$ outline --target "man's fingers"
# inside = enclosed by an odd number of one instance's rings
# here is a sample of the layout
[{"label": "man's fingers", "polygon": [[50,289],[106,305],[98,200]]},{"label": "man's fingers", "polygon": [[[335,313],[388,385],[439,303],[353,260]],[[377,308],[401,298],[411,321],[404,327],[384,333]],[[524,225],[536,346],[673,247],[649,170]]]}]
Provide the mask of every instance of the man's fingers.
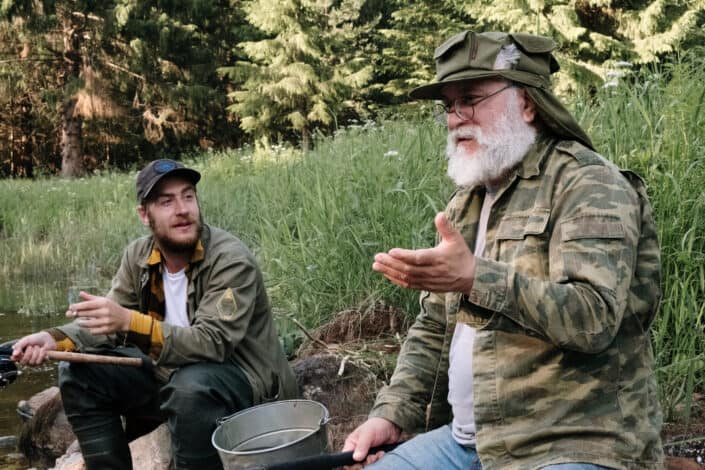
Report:
[{"label": "man's fingers", "polygon": [[38,365],[43,361],[42,356],[42,349],[38,346],[28,346],[24,351],[23,355],[22,353],[21,363],[27,365]]},{"label": "man's fingers", "polygon": [[353,454],[353,459],[356,461],[361,462],[367,457],[373,435],[372,433],[360,433],[357,440]]},{"label": "man's fingers", "polygon": [[103,307],[103,303],[101,298],[95,298],[81,302],[76,303],[69,306],[69,310],[77,312],[83,312],[96,310]]},{"label": "man's fingers", "polygon": [[366,460],[366,465],[369,465],[374,463],[383,457],[385,453],[384,451],[380,451],[376,453],[369,455],[368,456]]},{"label": "man's fingers", "polygon": [[11,357],[12,360],[15,360],[22,356],[23,352],[25,348],[26,340],[23,338],[18,341],[13,347],[13,351]]},{"label": "man's fingers", "polygon": [[84,291],[80,291],[79,296],[81,298],[85,300],[86,301],[92,300],[98,297]]},{"label": "man's fingers", "polygon": [[[357,434],[351,434],[345,441],[342,452],[348,452],[354,450],[356,446],[357,442]],[[344,466],[343,469],[346,470],[358,470],[363,467],[359,464],[349,466]]]},{"label": "man's fingers", "polygon": [[385,255],[392,259],[400,261],[405,264],[415,266],[426,266],[434,264],[437,259],[437,251],[433,248],[412,250],[397,248],[393,248]]},{"label": "man's fingers", "polygon": [[439,212],[434,219],[434,223],[438,232],[440,236],[443,241],[451,241],[455,239],[459,236],[463,237],[458,230],[452,225],[443,212]]},{"label": "man's fingers", "polygon": [[411,253],[416,253],[409,262],[391,255],[382,253],[375,255],[373,269],[380,272],[395,272],[400,273],[401,277],[437,276],[442,265],[438,263],[438,259],[432,249],[426,250],[416,250]]},{"label": "man's fingers", "polygon": [[385,277],[391,282],[403,288],[418,290],[422,290],[430,292],[443,293],[452,292],[452,289],[448,287],[448,283],[444,282],[438,282],[433,280],[425,279],[402,280],[385,274]]}]

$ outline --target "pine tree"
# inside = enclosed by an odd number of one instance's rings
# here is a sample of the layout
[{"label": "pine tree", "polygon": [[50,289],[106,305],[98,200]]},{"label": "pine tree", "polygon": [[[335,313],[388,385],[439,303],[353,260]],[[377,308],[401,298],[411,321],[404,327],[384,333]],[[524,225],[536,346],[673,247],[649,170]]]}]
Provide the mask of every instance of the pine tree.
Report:
[{"label": "pine tree", "polygon": [[705,0],[659,0],[636,2],[628,0],[517,0],[474,0],[463,4],[466,11],[477,18],[481,28],[487,30],[492,29],[531,32],[551,36],[559,42],[561,62],[570,77],[580,82],[602,83],[616,67],[655,63],[682,47],[705,42]]},{"label": "pine tree", "polygon": [[[100,18],[91,12],[103,12],[105,7],[109,7],[109,2],[75,1],[36,2],[25,0],[6,0],[0,9],[0,17],[5,19],[7,27],[16,27],[17,34],[15,46],[21,45],[23,50],[21,58],[36,64],[55,78],[56,90],[52,90],[59,101],[61,172],[62,176],[76,176],[84,173],[83,152],[83,126],[78,93],[84,88],[84,79],[88,76],[91,59],[92,43],[96,42],[100,26]],[[26,77],[36,77],[36,73],[25,63],[24,72]]]},{"label": "pine tree", "polygon": [[458,32],[472,27],[473,18],[464,11],[461,3],[451,0],[420,0],[415,2],[403,1],[392,2],[394,9],[389,16],[386,27],[377,31],[380,35],[381,55],[376,69],[383,84],[382,90],[394,97],[404,99],[410,89],[429,82],[435,76],[435,65],[432,58],[433,52],[442,40]]},{"label": "pine tree", "polygon": [[236,145],[239,138],[237,127],[230,124],[225,110],[227,103],[227,85],[216,72],[217,67],[232,60],[232,44],[255,37],[255,29],[245,22],[245,15],[238,0],[167,2],[135,2],[131,0],[117,0],[114,15],[114,39],[109,52],[111,57],[122,57],[123,70],[121,74],[122,87],[132,98],[132,106],[141,113],[146,139],[155,144],[183,147],[184,141],[209,146],[217,142],[221,145]]},{"label": "pine tree", "polygon": [[249,22],[257,27],[266,37],[260,40],[240,43],[238,48],[247,58],[220,69],[231,80],[237,89],[229,94],[233,102],[228,108],[245,132],[263,140],[278,139],[293,140],[298,136],[304,148],[310,147],[311,135],[315,128],[333,129],[341,115],[355,114],[361,111],[358,104],[351,99],[355,91],[363,88],[372,77],[372,68],[364,57],[365,43],[364,32],[373,27],[376,18],[362,18],[366,2],[362,0],[342,0],[337,2],[322,0],[258,0],[247,3],[246,9]]},{"label": "pine tree", "polygon": [[[43,121],[55,119],[60,125],[53,124],[61,133],[56,138],[62,155],[61,174],[68,176],[81,175],[89,167],[119,163],[125,165],[158,152],[177,153],[193,146],[237,145],[241,136],[240,129],[228,122],[226,82],[216,73],[217,66],[231,61],[232,45],[243,39],[252,39],[255,29],[246,23],[244,14],[237,0],[169,2],[136,2],[132,0],[92,1],[58,1],[6,0],[0,8],[0,20],[3,26],[14,31],[3,45],[12,62],[6,68],[9,86],[13,77],[20,77],[17,83],[39,82],[41,77],[48,77],[41,93],[30,92],[38,87],[26,86],[32,101],[32,112],[41,113]],[[39,103],[57,99],[61,104],[58,113]],[[19,106],[9,91],[0,98],[13,107]],[[24,57],[18,57],[25,44],[29,51]]]}]

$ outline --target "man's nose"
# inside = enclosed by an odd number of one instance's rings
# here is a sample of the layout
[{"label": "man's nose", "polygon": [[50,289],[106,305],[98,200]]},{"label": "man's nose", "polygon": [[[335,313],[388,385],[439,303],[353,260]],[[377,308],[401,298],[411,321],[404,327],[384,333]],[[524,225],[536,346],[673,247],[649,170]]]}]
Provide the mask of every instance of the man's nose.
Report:
[{"label": "man's nose", "polygon": [[188,212],[188,206],[186,202],[181,198],[176,198],[175,201],[175,208],[177,213],[182,214]]},{"label": "man's nose", "polygon": [[461,118],[454,112],[456,111],[452,111],[446,114],[447,120],[447,128],[452,131],[461,126],[468,123],[470,121]]}]

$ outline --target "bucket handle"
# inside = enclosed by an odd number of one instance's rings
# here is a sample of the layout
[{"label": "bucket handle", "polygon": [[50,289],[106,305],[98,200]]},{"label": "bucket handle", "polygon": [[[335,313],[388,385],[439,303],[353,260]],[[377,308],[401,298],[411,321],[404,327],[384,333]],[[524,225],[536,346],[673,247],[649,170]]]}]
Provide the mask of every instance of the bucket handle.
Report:
[{"label": "bucket handle", "polygon": [[240,412],[237,412],[230,415],[223,417],[215,419],[216,427],[220,427],[223,423],[227,421],[234,416]]},{"label": "bucket handle", "polygon": [[326,408],[324,415],[321,418],[321,419],[319,423],[319,427],[323,427],[327,425],[331,420],[331,418]]},{"label": "bucket handle", "polygon": [[[225,422],[232,418],[244,410],[241,410],[234,413],[224,417],[219,418],[215,419],[216,427],[220,426]],[[324,415],[321,418],[319,425],[320,427],[327,425],[327,423],[331,421],[331,418],[327,410],[324,406],[323,408],[325,411]]]}]

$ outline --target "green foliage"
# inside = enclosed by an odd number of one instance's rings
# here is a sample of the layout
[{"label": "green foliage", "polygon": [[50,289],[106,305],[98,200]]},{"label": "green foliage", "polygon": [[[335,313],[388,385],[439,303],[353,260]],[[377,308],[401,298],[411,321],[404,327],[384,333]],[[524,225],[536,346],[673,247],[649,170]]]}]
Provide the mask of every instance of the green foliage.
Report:
[{"label": "green foliage", "polygon": [[165,147],[200,142],[207,145],[217,140],[220,145],[231,145],[238,142],[239,136],[235,128],[227,123],[225,85],[216,73],[217,66],[232,59],[230,45],[252,37],[254,30],[245,20],[239,1],[229,0],[206,2],[194,0],[186,2],[164,2],[157,4],[127,0],[116,0],[114,14],[107,25],[113,30],[110,43],[105,45],[106,62],[119,57],[122,73],[118,72],[115,82],[123,97],[131,101],[133,109],[141,113],[145,135],[148,141]]},{"label": "green foliage", "polygon": [[513,31],[523,31],[551,36],[560,43],[560,57],[566,71],[560,78],[560,88],[566,89],[588,84],[600,84],[614,68],[616,64],[626,61],[632,64],[652,64],[675,52],[681,47],[705,43],[705,1],[657,0],[646,2],[638,2],[619,0],[540,0],[527,2],[522,0],[474,0],[463,4],[467,12],[477,18],[480,28]]},{"label": "green foliage", "polygon": [[364,53],[367,46],[365,35],[376,25],[377,17],[364,18],[366,1],[362,0],[325,1],[311,0],[255,0],[246,5],[248,21],[257,27],[266,37],[257,41],[242,42],[237,47],[247,58],[219,70],[239,85],[238,89],[228,94],[234,103],[228,109],[238,118],[241,129],[255,137],[274,141],[301,139],[304,149],[308,147],[314,129],[334,130],[340,118],[358,117],[363,111],[362,103],[350,99],[372,79],[372,69]]},{"label": "green foliage", "polygon": [[329,134],[355,120],[373,118],[386,114],[388,105],[404,103],[410,89],[434,78],[433,50],[446,38],[461,29],[526,31],[547,34],[560,42],[559,54],[562,70],[556,81],[558,91],[565,94],[611,82],[629,70],[676,59],[678,50],[705,50],[705,0],[653,0],[636,2],[623,0],[473,0],[467,3],[450,0],[230,0],[167,2],[139,2],[135,0],[3,0],[0,9],[0,175],[25,176],[57,172],[62,165],[60,153],[71,146],[59,140],[72,103],[77,102],[75,117],[80,118],[82,164],[87,170],[125,167],[161,155],[183,154],[195,148],[228,148],[255,141],[267,148],[269,142],[300,142],[307,149],[318,131]]},{"label": "green foliage", "polygon": [[450,0],[422,0],[414,2],[399,1],[393,2],[395,9],[391,14],[386,27],[378,31],[381,36],[379,40],[381,50],[376,68],[379,78],[377,85],[385,92],[397,98],[405,98],[410,89],[429,82],[435,75],[435,64],[432,57],[434,49],[439,46],[442,40],[462,30],[471,28],[474,22],[471,16],[466,13],[461,3]]},{"label": "green foliage", "polygon": [[[50,150],[45,150],[33,139],[33,127],[9,123],[7,131],[0,126],[0,134],[17,136],[17,141],[34,143],[17,149],[6,149],[6,166],[0,166],[0,173],[32,176],[34,163],[41,165],[44,171],[56,168],[53,154],[58,150],[59,122],[65,116],[50,100],[65,105],[72,101],[77,103],[74,115],[83,119],[83,166],[89,169],[113,166],[123,167],[160,153],[178,153],[196,146],[230,146],[238,144],[242,136],[237,127],[228,123],[226,110],[226,85],[214,70],[218,65],[232,60],[231,44],[254,37],[254,28],[246,23],[239,1],[232,0],[153,3],[128,0],[115,0],[108,2],[83,1],[29,2],[5,2],[5,20],[0,22],[0,28],[9,31],[0,51],[13,59],[0,64],[0,80],[10,86],[22,85],[21,102],[28,103],[29,112],[18,121],[47,125],[39,130]],[[0,101],[8,111],[2,116],[17,114],[19,95],[0,86]],[[15,171],[17,154],[31,160],[24,171]],[[41,160],[31,155],[41,149]],[[4,76],[3,69],[13,72]]]},{"label": "green foliage", "polygon": [[583,105],[578,111],[597,147],[619,165],[637,171],[646,179],[658,226],[662,253],[662,269],[664,296],[660,313],[654,324],[654,341],[657,357],[659,380],[662,385],[662,399],[667,416],[688,415],[693,388],[702,391],[705,386],[705,370],[702,366],[705,355],[705,337],[702,333],[705,323],[705,199],[701,184],[705,179],[705,97],[705,63],[702,57],[691,56],[689,60],[643,71],[613,87],[602,88],[592,103],[586,99],[575,100]]}]

